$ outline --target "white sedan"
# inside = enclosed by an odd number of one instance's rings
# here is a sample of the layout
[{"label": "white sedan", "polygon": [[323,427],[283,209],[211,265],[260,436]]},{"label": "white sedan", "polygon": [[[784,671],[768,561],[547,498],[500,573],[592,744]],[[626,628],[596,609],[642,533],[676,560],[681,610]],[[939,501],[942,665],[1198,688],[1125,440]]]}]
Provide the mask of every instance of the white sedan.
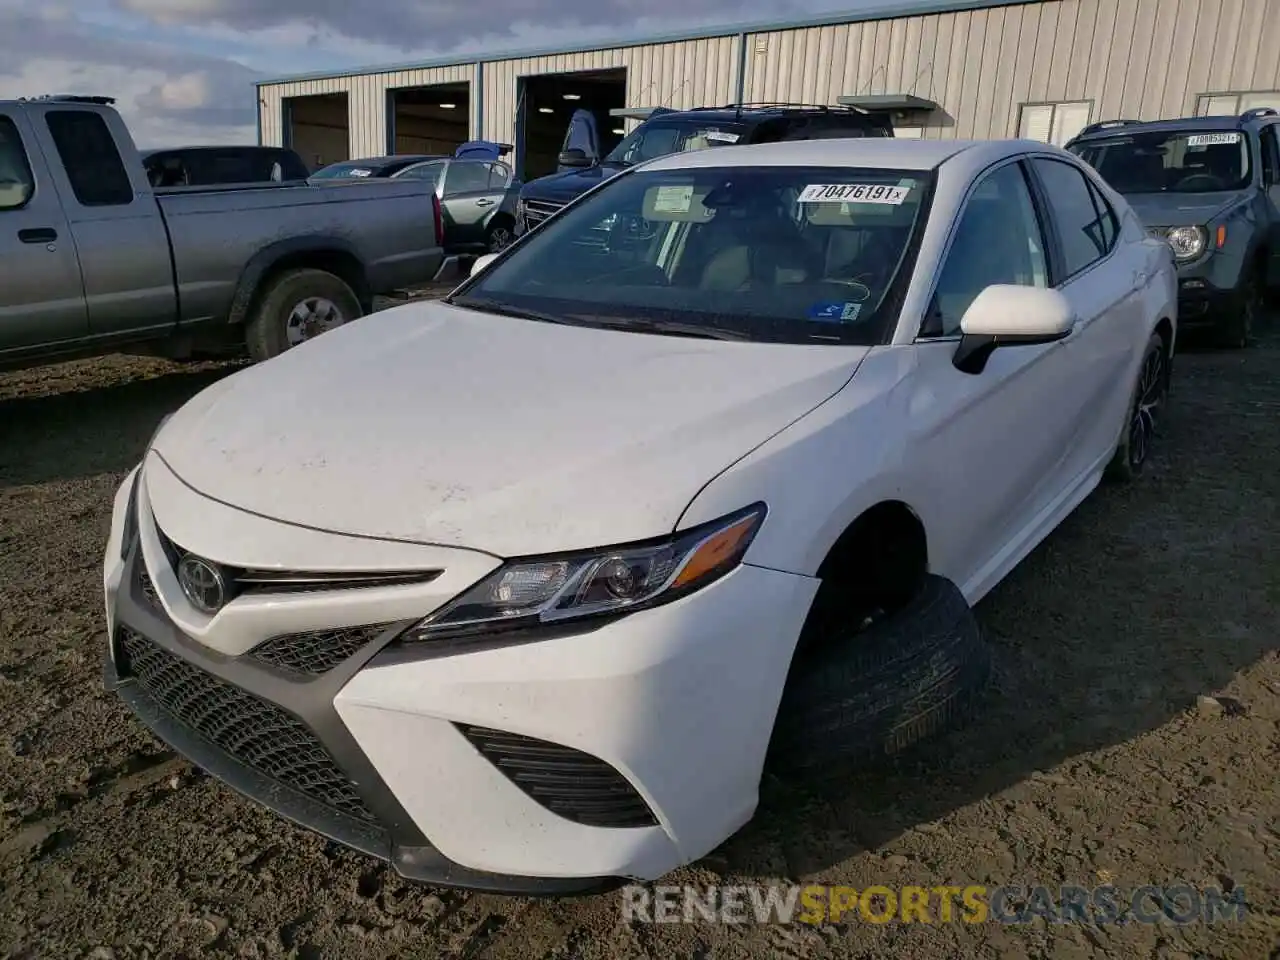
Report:
[{"label": "white sedan", "polygon": [[899,749],[975,704],[990,665],[970,609],[1109,475],[1130,480],[1142,471],[1166,397],[1177,323],[1172,252],[1148,236],[1123,199],[1068,152],[1036,143],[850,139],[734,147],[663,157],[608,180],[478,270],[444,302],[407,304],[357,321],[210,386],[165,421],[117,495],[105,563],[109,683],[151,729],[201,766],[276,811],[427,882],[520,892],[571,892],[626,878],[652,879],[706,854],[751,819],[765,766],[826,773]]}]

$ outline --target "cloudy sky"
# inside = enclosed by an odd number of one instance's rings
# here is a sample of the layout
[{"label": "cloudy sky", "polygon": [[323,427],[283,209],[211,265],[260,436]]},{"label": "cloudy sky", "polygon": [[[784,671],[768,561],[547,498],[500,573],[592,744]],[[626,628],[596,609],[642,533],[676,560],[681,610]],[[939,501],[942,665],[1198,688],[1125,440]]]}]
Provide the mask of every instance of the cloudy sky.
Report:
[{"label": "cloudy sky", "polygon": [[406,61],[419,57],[623,38],[698,26],[886,6],[882,0],[654,0],[421,0],[0,0],[0,99],[49,93],[91,93],[115,96],[141,148],[189,142],[252,142],[256,139],[253,82],[264,77]]}]

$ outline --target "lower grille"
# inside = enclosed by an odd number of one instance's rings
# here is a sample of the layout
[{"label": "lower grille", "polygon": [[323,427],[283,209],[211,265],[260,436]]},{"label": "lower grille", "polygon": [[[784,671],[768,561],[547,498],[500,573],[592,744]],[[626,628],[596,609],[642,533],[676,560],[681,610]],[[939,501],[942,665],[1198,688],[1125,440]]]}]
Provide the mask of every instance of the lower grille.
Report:
[{"label": "lower grille", "polygon": [[123,625],[118,628],[117,663],[121,676],[133,678],[158,706],[206,740],[252,769],[334,810],[370,822],[377,822],[347,778],[316,739],[294,716],[195,667]]},{"label": "lower grille", "polygon": [[372,641],[390,625],[383,624],[358,627],[284,635],[267,640],[252,651],[253,658],[292,673],[315,676],[322,674],[342,663]]},{"label": "lower grille", "polygon": [[519,735],[460,723],[458,728],[473,746],[527,795],[549,810],[573,822],[586,826],[621,828],[654,826],[657,822],[649,807],[623,775],[599,758],[564,746]]},{"label": "lower grille", "polygon": [[162,611],[163,607],[154,583],[141,560],[137,561],[138,581],[141,592],[150,605],[157,611]]}]

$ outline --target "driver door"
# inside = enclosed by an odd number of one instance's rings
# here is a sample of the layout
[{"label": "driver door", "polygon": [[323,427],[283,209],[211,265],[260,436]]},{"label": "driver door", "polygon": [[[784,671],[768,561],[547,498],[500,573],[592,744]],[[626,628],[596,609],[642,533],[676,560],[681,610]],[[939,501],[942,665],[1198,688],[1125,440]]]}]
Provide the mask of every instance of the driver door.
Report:
[{"label": "driver door", "polygon": [[1052,281],[1042,215],[1035,202],[1022,162],[1013,160],[986,171],[973,186],[951,236],[928,311],[915,342],[918,363],[909,400],[911,435],[905,443],[906,476],[923,478],[923,502],[949,505],[940,516],[924,518],[930,530],[931,566],[954,580],[974,603],[1023,555],[1064,486],[1063,463],[1075,420],[1068,397],[1075,387],[1064,342],[996,349],[980,374],[963,373],[953,365],[963,313],[985,287],[999,283],[1048,287]]}]

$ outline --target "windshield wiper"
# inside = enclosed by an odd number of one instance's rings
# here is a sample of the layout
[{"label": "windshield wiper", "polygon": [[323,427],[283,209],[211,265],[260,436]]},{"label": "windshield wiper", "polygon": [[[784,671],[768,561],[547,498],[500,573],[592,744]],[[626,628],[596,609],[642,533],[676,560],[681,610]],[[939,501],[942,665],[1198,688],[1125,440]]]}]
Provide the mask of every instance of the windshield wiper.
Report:
[{"label": "windshield wiper", "polygon": [[500,301],[487,298],[475,298],[469,297],[461,300],[447,299],[445,302],[458,306],[483,312],[516,318],[558,324],[568,324],[573,322],[556,315],[512,306]]},{"label": "windshield wiper", "polygon": [[659,320],[644,320],[632,318],[595,315],[573,315],[570,321],[592,326],[603,326],[655,334],[727,341],[744,341],[752,338],[740,332],[719,327]]}]

